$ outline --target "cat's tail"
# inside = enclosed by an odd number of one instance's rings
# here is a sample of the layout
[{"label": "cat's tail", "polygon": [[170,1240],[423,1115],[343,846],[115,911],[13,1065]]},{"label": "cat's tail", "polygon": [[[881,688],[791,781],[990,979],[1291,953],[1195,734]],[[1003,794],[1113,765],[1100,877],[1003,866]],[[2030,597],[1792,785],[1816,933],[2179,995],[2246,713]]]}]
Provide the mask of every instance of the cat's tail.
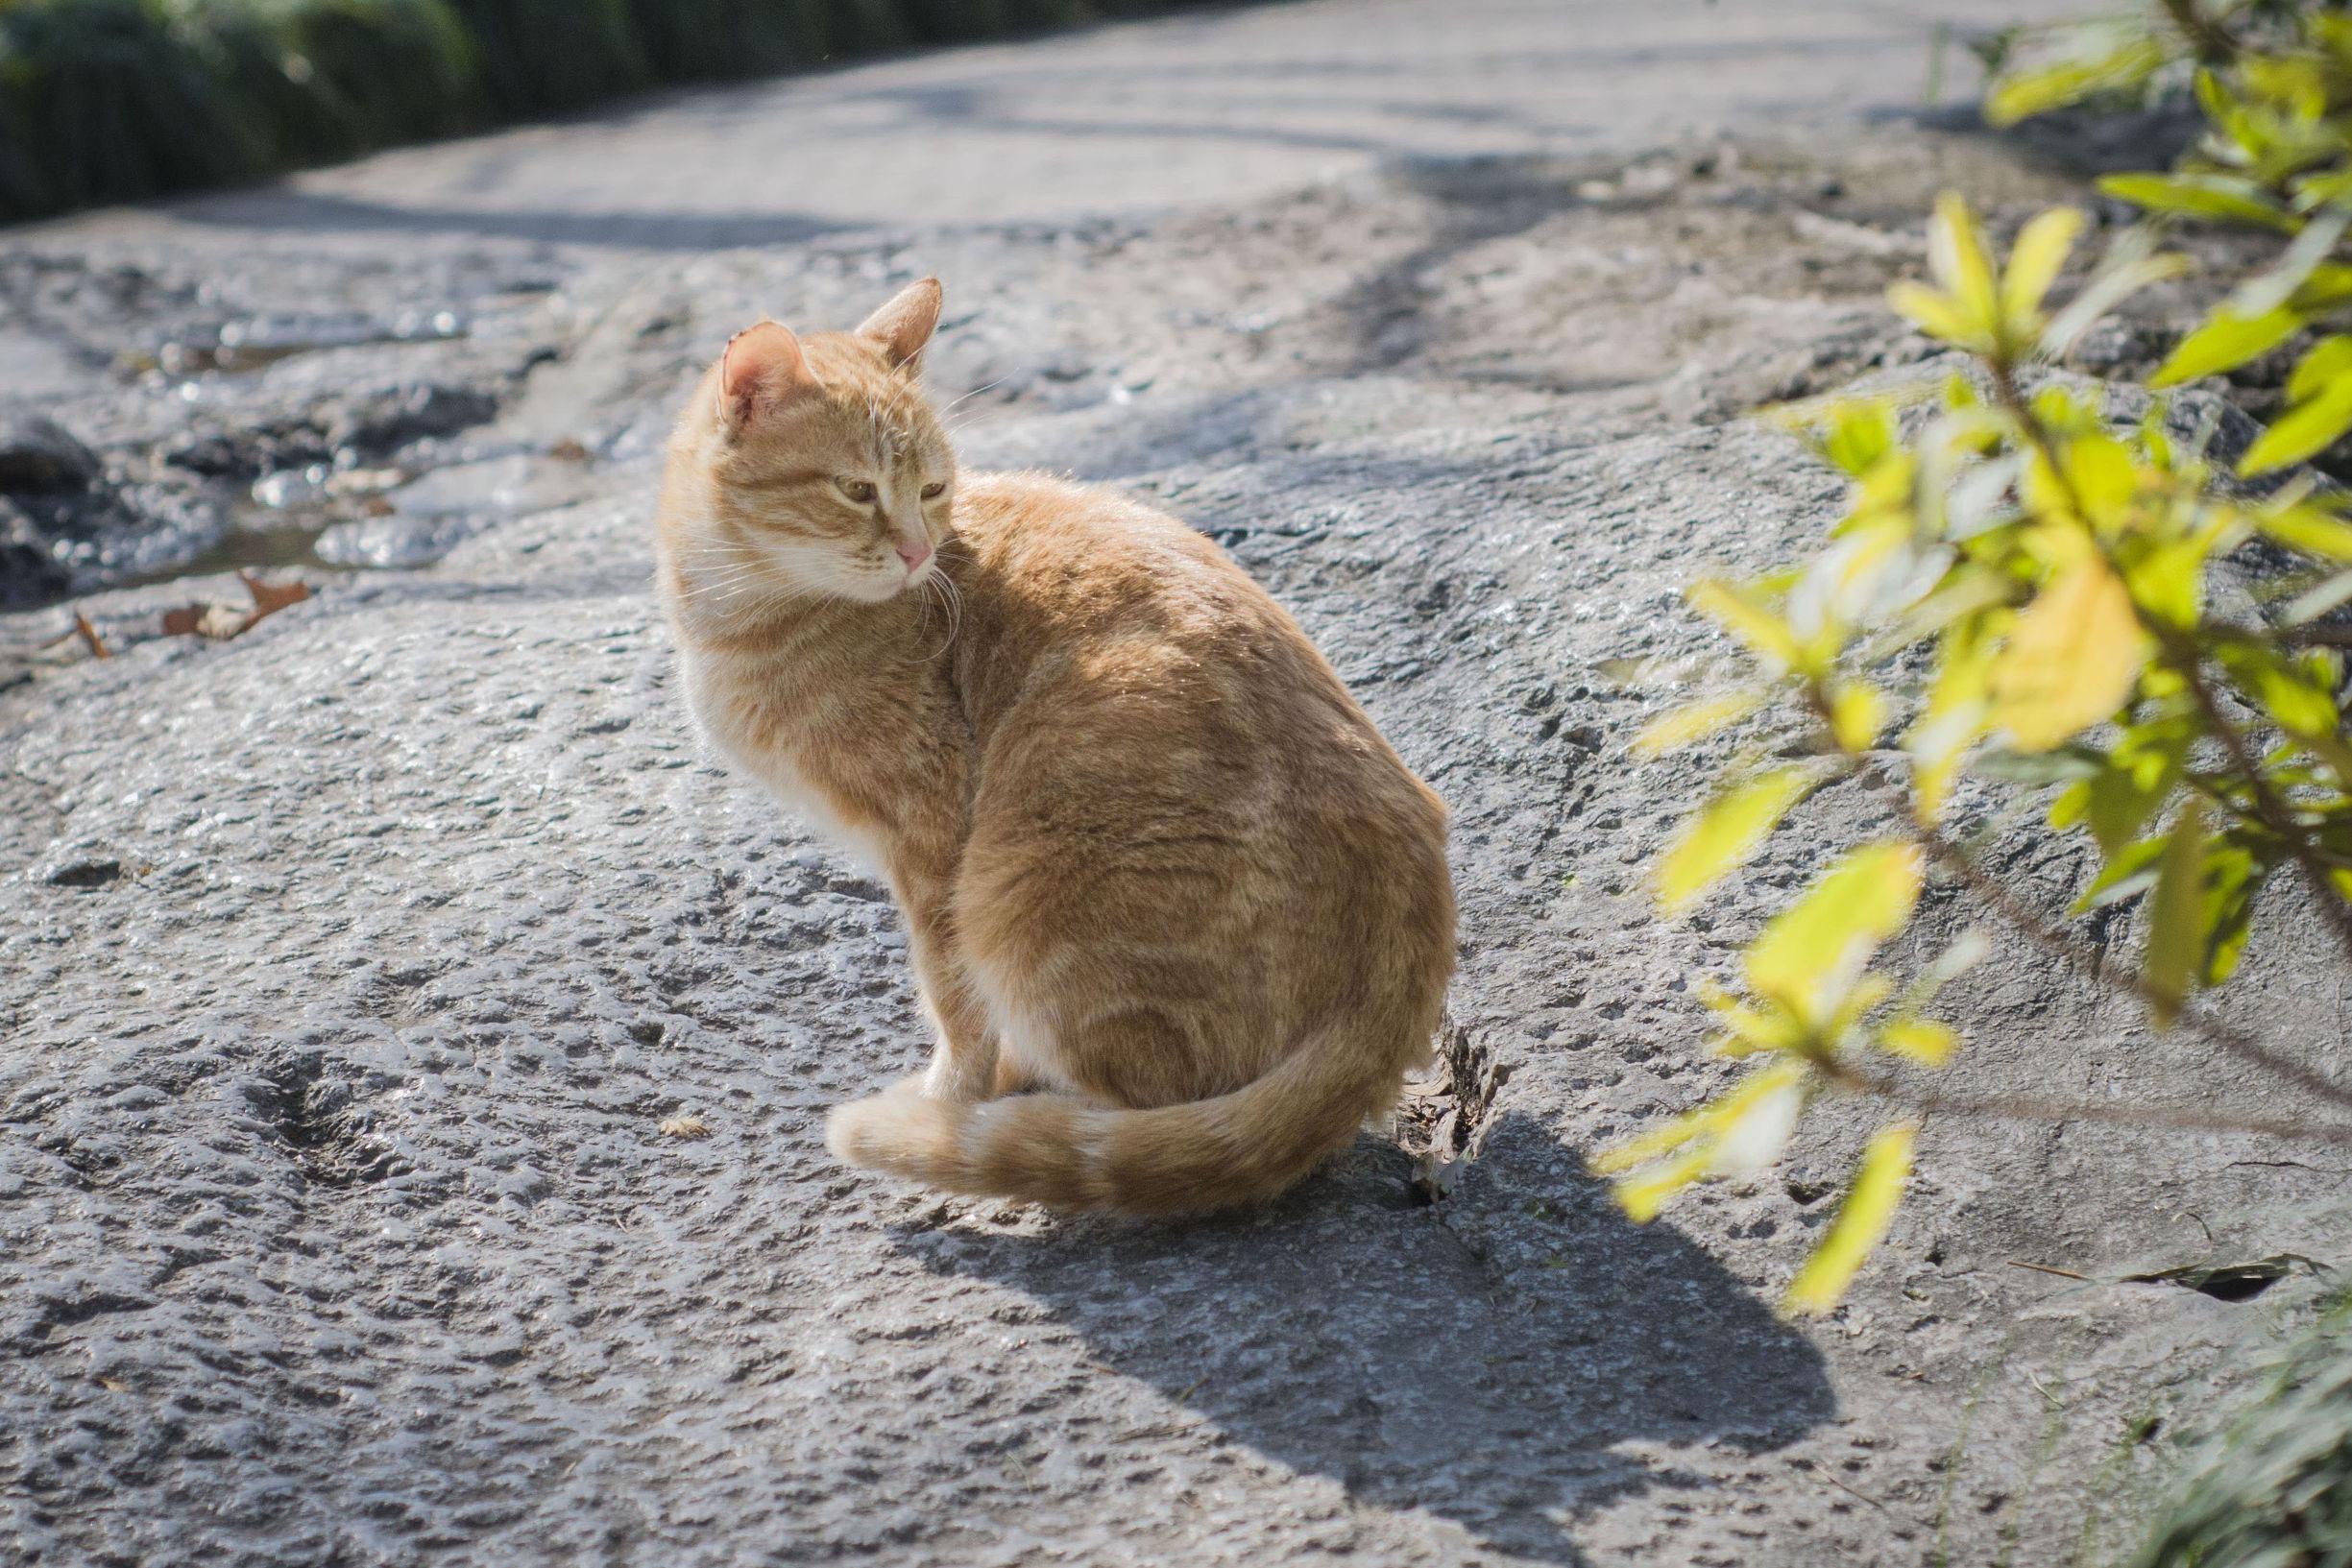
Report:
[{"label": "cat's tail", "polygon": [[1414,1038],[1380,1042],[1312,1033],[1268,1073],[1231,1093],[1207,1099],[1148,1109],[1120,1109],[1062,1094],[1026,1094],[971,1104],[923,1097],[919,1077],[906,1079],[880,1095],[837,1107],[827,1121],[827,1146],[843,1161],[955,1192],[1027,1200],[1063,1209],[1101,1209],[1147,1216],[1199,1212],[1240,1206],[1280,1194],[1350,1139],[1364,1121],[1392,1107],[1407,1068],[1427,1057],[1428,1029]]}]

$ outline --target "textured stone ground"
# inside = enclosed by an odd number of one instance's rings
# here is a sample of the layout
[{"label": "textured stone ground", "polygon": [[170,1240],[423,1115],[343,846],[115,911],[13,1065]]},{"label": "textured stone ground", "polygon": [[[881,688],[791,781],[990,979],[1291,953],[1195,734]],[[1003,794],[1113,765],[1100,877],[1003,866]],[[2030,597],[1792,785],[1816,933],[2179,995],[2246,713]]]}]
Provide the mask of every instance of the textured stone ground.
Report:
[{"label": "textured stone ground", "polygon": [[[1871,822],[1867,804],[1831,793],[1706,916],[1655,921],[1638,877],[1702,783],[1705,760],[1637,763],[1625,742],[1670,693],[1615,688],[1612,661],[1709,650],[1677,598],[1699,567],[1760,567],[1818,534],[1841,489],[1743,410],[1925,360],[1878,296],[1920,262],[1921,212],[1951,182],[2012,215],[2072,188],[1993,145],[1880,117],[1864,133],[1757,120],[1819,91],[1886,108],[1916,100],[1930,16],[2000,16],[1992,6],[1674,10],[1305,5],[914,61],[382,158],[279,189],[21,231],[0,243],[19,391],[101,450],[115,479],[207,503],[313,462],[433,474],[354,519],[399,541],[469,536],[428,568],[302,571],[319,593],[223,645],[153,635],[161,608],[240,591],[219,577],[114,590],[80,601],[118,657],[74,658],[57,608],[5,618],[0,760],[0,1558],[30,1563],[1724,1563],[2108,1561],[2219,1358],[2309,1297],[2301,1280],[2242,1304],[2115,1277],[2167,1263],[2347,1250],[2331,1159],[2244,1140],[1935,1122],[1891,1242],[1841,1316],[1802,1331],[1770,1315],[1868,1119],[1832,1107],[1781,1171],[1632,1228],[1580,1167],[1582,1150],[1698,1099],[1716,1082],[1693,996],[1787,886]],[[1154,495],[1211,532],[1294,609],[1402,751],[1453,803],[1466,948],[1446,1077],[1417,1104],[1407,1144],[1447,1115],[1471,1159],[1432,1205],[1395,1142],[1374,1138],[1268,1213],[1144,1226],[928,1198],[833,1168],[816,1136],[821,1111],[920,1058],[897,923],[885,896],[707,762],[681,723],[647,577],[651,456],[685,376],[754,313],[836,324],[934,269],[951,292],[933,376],[960,405],[967,462],[1061,467]],[[1957,987],[1968,1085],[2292,1109],[2021,952]],[[2322,1058],[2342,1059],[2346,976],[2289,899],[2269,910],[2231,1009]],[[230,322],[446,311],[462,336],[312,350],[239,372],[172,357]],[[2074,850],[2021,831],[2000,873],[2053,908],[2085,872]],[[931,159],[934,195],[904,207],[882,176]],[[1103,58],[1152,64],[1151,89],[1104,90]],[[701,150],[667,185],[638,172],[667,146]],[[1964,918],[1935,894],[1927,940]],[[807,208],[823,232],[760,228]]]}]

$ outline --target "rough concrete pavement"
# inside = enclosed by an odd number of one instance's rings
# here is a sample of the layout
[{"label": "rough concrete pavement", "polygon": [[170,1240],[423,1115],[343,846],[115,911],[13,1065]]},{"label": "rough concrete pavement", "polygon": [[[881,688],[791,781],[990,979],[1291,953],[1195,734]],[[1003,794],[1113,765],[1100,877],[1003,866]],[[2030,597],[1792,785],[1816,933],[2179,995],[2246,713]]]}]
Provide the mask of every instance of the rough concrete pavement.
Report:
[{"label": "rough concrete pavement", "polygon": [[[1839,1106],[1772,1177],[1627,1225],[1579,1158],[1718,1083],[1694,996],[1786,887],[1870,823],[1868,803],[1832,793],[1705,916],[1656,922],[1638,878],[1702,784],[1704,760],[1637,763],[1625,743],[1671,694],[1613,685],[1614,661],[1708,649],[1677,597],[1699,565],[1760,568],[1818,536],[1841,488],[1743,410],[1866,374],[1937,374],[1879,296],[1920,262],[1920,214],[1952,182],[2010,216],[2072,188],[1990,143],[1832,109],[1914,100],[1929,19],[1995,20],[2010,6],[1285,7],[904,61],[378,158],[285,186],[23,230],[0,258],[48,410],[114,461],[223,484],[388,464],[382,531],[464,523],[432,567],[305,573],[320,593],[223,645],[154,636],[158,609],[234,586],[184,580],[84,600],[118,658],[39,657],[0,710],[0,1553],[27,1562],[1727,1563],[2105,1561],[2218,1360],[2310,1295],[2300,1280],[2242,1303],[2119,1275],[2213,1256],[2344,1255],[2328,1159],[2249,1141],[1936,1122],[1892,1241],[1841,1317],[1801,1332],[1769,1313],[1870,1119]],[[839,324],[926,270],[950,282],[934,378],[961,407],[968,462],[1046,464],[1136,488],[1206,528],[1296,611],[1402,752],[1454,805],[1466,951],[1445,1070],[1406,1120],[1267,1213],[1178,1226],[1073,1220],[905,1193],[828,1163],[820,1112],[920,1059],[897,922],[883,895],[703,758],[682,725],[646,575],[650,460],[683,379],[752,314]],[[1955,990],[1968,1081],[2179,1101],[2252,1091],[2024,953]],[[2345,978],[2289,899],[2270,908],[2232,1006],[2282,1037],[2342,1049]],[[451,310],[457,335],[315,348],[240,370],[161,353],[275,311],[382,319]],[[2054,908],[2086,871],[2076,851],[2021,832],[2000,872]],[[1471,1157],[1434,1205],[1413,1179],[1430,1141]],[[1961,912],[1938,894],[1922,939],[1948,939]],[[54,611],[10,619],[17,647],[56,629]]]}]

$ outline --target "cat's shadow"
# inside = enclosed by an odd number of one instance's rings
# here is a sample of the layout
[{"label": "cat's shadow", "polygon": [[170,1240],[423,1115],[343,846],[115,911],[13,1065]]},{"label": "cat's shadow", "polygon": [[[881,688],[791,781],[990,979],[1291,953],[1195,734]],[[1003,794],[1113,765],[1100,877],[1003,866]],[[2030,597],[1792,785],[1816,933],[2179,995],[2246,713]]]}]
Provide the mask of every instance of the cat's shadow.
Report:
[{"label": "cat's shadow", "polygon": [[[1433,1208],[1412,1199],[1405,1156],[1370,1139],[1263,1214],[1182,1224],[1084,1219],[1013,1232],[959,1225],[898,1232],[897,1244],[937,1273],[988,1280],[1025,1294],[1111,1373],[1144,1381],[1182,1410],[1147,1435],[1202,1451],[1236,1442],[1293,1471],[1335,1479],[1352,1503],[1454,1520],[1482,1547],[1553,1564],[1584,1562],[1563,1521],[1629,1491],[1707,1484],[1657,1456],[1652,1444],[1760,1452],[1784,1445],[1831,1415],[1834,1404],[1819,1353],[1698,1246],[1664,1223],[1635,1227],[1530,1119],[1506,1115],[1454,1194]],[[1070,1411],[1063,1440],[1111,1449],[1135,1436],[1101,1429]]]}]

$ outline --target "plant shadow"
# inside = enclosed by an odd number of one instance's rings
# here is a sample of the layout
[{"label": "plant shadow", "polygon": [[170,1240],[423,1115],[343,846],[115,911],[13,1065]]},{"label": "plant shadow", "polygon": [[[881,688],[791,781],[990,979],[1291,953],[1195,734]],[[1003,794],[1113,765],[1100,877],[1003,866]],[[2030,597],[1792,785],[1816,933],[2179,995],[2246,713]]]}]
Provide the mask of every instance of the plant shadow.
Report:
[{"label": "plant shadow", "polygon": [[[1635,1226],[1533,1120],[1507,1112],[1454,1194],[1433,1207],[1413,1196],[1410,1161],[1392,1145],[1368,1139],[1283,1200],[1258,1214],[1183,1224],[1080,1218],[1020,1234],[962,1227],[898,1232],[896,1243],[936,1274],[987,1280],[1028,1295],[1110,1370],[1144,1382],[1224,1435],[1292,1470],[1336,1479],[1354,1503],[1450,1519],[1486,1549],[1559,1565],[1586,1561],[1565,1529],[1574,1513],[1633,1492],[1710,1483],[1624,1446],[1696,1445],[1757,1454],[1783,1446],[1831,1415],[1834,1404],[1820,1354],[1692,1241],[1664,1224]],[[1515,1188],[1511,1169],[1519,1150],[1542,1181]]]}]

